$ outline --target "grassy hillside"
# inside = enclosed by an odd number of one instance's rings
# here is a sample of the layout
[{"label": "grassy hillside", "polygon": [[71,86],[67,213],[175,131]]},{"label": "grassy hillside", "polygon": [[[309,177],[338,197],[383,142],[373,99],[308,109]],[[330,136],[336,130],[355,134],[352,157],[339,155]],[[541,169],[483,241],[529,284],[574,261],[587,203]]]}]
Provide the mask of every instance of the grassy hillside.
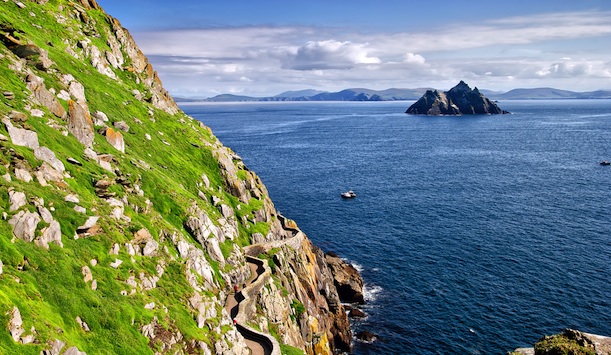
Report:
[{"label": "grassy hillside", "polygon": [[[35,155],[35,149],[15,143],[7,124],[0,124],[0,210],[4,212],[0,224],[0,353],[38,354],[55,346],[65,350],[72,347],[91,354],[141,354],[159,351],[199,352],[206,346],[212,350],[220,339],[230,348],[232,328],[222,316],[222,292],[229,289],[230,273],[242,265],[215,259],[205,252],[201,260],[183,256],[176,244],[183,240],[203,251],[208,247],[185,231],[185,222],[194,210],[205,213],[218,228],[223,217],[218,206],[225,205],[236,211],[237,233],[219,241],[224,259],[241,256],[233,247],[247,245],[253,232],[267,232],[270,224],[254,217],[254,212],[263,207],[265,195],[243,201],[229,191],[215,154],[229,154],[207,128],[177,110],[172,100],[165,97],[151,65],[134,62],[146,59],[116,29],[117,24],[91,1],[21,1],[0,1],[0,117],[18,129],[36,133],[39,145],[49,148],[64,167],[57,180],[41,182],[38,177],[46,163]],[[67,113],[75,101],[92,114],[103,113],[109,121],[93,120],[93,142],[88,146],[80,141],[69,128],[69,114],[59,116],[51,112],[50,105],[35,97],[28,84],[30,74],[43,79],[45,90],[53,95]],[[31,241],[16,235],[14,224],[20,214],[30,213],[39,217]],[[53,242],[46,248],[41,241],[53,223],[42,219],[49,214],[60,225],[61,243]],[[109,129],[119,132],[124,140],[125,152],[118,150],[103,133]],[[195,260],[212,270],[213,282],[189,268]],[[196,321],[201,312],[194,304],[193,296],[201,297],[199,304],[207,305],[204,326]],[[79,100],[71,86],[75,81],[84,88],[85,101]],[[100,217],[95,225],[84,233],[82,228],[90,217]],[[236,163],[241,176],[252,179],[252,174]],[[123,62],[115,66],[107,53],[113,52]],[[29,56],[17,52],[25,46],[37,52]],[[26,195],[24,201],[16,203],[12,200],[17,193]],[[151,254],[142,252],[148,245],[155,247]],[[66,196],[76,196],[78,202],[67,202]],[[152,329],[153,337],[144,335],[146,329]],[[117,259],[123,262],[117,267],[111,266]]]}]

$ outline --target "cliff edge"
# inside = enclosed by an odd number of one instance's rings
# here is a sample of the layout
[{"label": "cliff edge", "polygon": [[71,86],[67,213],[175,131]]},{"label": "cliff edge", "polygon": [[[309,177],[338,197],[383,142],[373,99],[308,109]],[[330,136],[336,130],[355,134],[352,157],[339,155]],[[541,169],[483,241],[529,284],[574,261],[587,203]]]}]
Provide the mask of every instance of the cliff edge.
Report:
[{"label": "cliff edge", "polygon": [[279,214],[259,177],[245,166],[240,157],[219,142],[208,127],[183,113],[163,87],[160,79],[127,30],[92,0],[6,0],[0,2],[0,354],[250,354],[250,347],[226,308],[231,293],[253,279],[248,254],[269,262],[266,276],[253,282],[258,292],[252,294],[240,321],[250,328],[275,338],[283,353],[328,354],[350,350],[351,332],[332,274],[323,253],[312,244],[296,223]]},{"label": "cliff edge", "polygon": [[485,97],[477,88],[472,89],[463,81],[459,81],[461,82],[448,91],[444,92],[436,90],[427,90],[424,95],[407,109],[406,113],[417,115],[429,115],[433,116],[444,115],[483,114],[507,114],[508,112],[500,108],[493,102]]}]

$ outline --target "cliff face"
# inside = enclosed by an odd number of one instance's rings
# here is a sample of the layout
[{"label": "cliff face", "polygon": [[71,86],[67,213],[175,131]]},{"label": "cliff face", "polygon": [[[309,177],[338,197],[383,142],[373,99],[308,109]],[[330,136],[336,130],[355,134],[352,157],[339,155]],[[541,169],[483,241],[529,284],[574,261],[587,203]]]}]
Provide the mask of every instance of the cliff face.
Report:
[{"label": "cliff face", "polygon": [[415,103],[408,108],[406,113],[410,114],[429,115],[451,115],[474,114],[503,114],[510,113],[501,109],[493,102],[488,99],[476,88],[472,89],[462,81],[447,92],[441,92],[437,90],[429,90]]},{"label": "cliff face", "polygon": [[218,141],[207,127],[181,112],[126,29],[102,10],[94,0],[0,1],[0,211],[0,352],[29,354],[96,353],[162,353],[247,354],[250,350],[226,308],[233,287],[250,281],[253,272],[247,254],[266,261],[270,271],[257,282],[257,293],[251,296],[239,318],[249,327],[275,336],[285,349],[291,346],[312,355],[349,349],[351,336],[346,315],[323,253],[308,240],[295,223],[278,214],[261,180],[245,167],[241,159]]}]

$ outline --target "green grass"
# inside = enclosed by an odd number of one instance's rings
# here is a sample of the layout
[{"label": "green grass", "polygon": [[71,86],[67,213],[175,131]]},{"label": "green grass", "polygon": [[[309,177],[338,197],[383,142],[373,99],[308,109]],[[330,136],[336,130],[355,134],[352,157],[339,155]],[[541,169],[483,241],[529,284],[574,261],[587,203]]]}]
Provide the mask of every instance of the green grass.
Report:
[{"label": "green grass", "polygon": [[[14,177],[10,183],[0,177],[0,208],[10,218],[17,212],[8,212],[8,188],[25,192],[28,199],[25,209],[37,211],[31,199],[41,197],[61,226],[63,248],[52,243],[49,250],[18,240],[13,241],[12,228],[5,220],[0,220],[0,258],[4,265],[4,273],[0,277],[0,324],[8,324],[8,312],[16,305],[21,312],[26,336],[35,327],[37,344],[23,345],[15,343],[6,331],[0,331],[0,353],[40,354],[55,338],[88,353],[113,354],[145,354],[154,352],[140,330],[156,317],[165,329],[181,332],[186,341],[195,340],[212,344],[222,336],[206,328],[197,328],[196,314],[187,304],[194,291],[185,279],[186,267],[169,237],[163,240],[159,236],[177,234],[189,240],[183,226],[193,202],[214,221],[220,217],[219,210],[209,202],[212,194],[229,206],[242,208],[235,215],[240,222],[243,215],[252,221],[254,212],[264,207],[264,199],[252,198],[246,205],[226,191],[218,163],[209,144],[217,141],[210,131],[182,113],[171,115],[145,102],[136,101],[131,90],[139,90],[146,98],[151,96],[141,74],[113,68],[117,81],[101,74],[92,66],[76,43],[87,38],[103,52],[110,50],[108,43],[109,23],[102,11],[88,10],[85,23],[76,17],[74,4],[66,0],[52,0],[43,5],[26,1],[27,9],[20,9],[12,2],[0,2],[0,28],[12,28],[10,34],[25,43],[32,43],[47,51],[54,64],[48,72],[40,71],[30,64],[26,67],[44,80],[46,88],[57,92],[68,89],[58,78],[69,73],[84,86],[89,112],[103,111],[111,122],[124,121],[130,126],[129,132],[122,132],[127,150],[123,154],[111,146],[101,134],[95,133],[93,150],[114,155],[113,166],[130,182],[125,186],[116,183],[108,189],[127,202],[124,213],[132,222],[108,218],[112,208],[95,194],[93,181],[105,178],[115,180],[119,174],[104,169],[96,162],[85,157],[83,145],[71,134],[65,136],[49,124],[65,126],[65,121],[50,114],[46,108],[30,104],[23,73],[16,73],[8,67],[13,63],[4,45],[0,41],[0,90],[14,92],[15,100],[7,100],[0,94],[0,117],[14,110],[27,113],[26,106],[44,110],[44,118],[30,117],[20,126],[37,132],[40,144],[51,149],[64,164],[67,175],[61,183],[42,186],[35,180],[29,183],[15,179],[13,173],[17,159],[4,153],[11,149],[31,171],[42,165],[29,148],[15,146],[9,142],[0,142],[4,152],[0,156],[0,176],[9,173]],[[153,257],[129,256],[124,246],[140,228],[146,228],[160,243],[159,255]],[[253,233],[268,234],[268,223],[239,222],[238,239],[220,244],[224,256],[229,257],[235,245],[247,246]],[[166,269],[155,289],[129,294],[132,288],[124,282],[132,275],[139,281],[139,274],[156,275],[156,266],[163,259]],[[93,215],[100,216],[101,233],[87,238],[74,239],[77,228]],[[207,289],[199,292],[212,299],[226,286],[223,275],[219,263],[208,259],[220,289]],[[96,291],[83,281],[81,267],[89,265],[98,286]],[[74,212],[74,204],[63,201],[67,194],[77,194],[87,214]],[[238,177],[241,181],[253,178],[248,170],[239,170]],[[203,173],[210,179],[210,189],[198,185]],[[92,331],[84,332],[75,320],[79,315]],[[122,246],[119,255],[108,255],[115,242]],[[207,320],[210,325],[220,325],[221,305],[217,317]],[[118,257],[123,263],[117,270],[108,266]],[[74,58],[65,51],[69,46],[83,58]],[[67,22],[61,25],[52,14],[60,14]],[[156,309],[144,310],[144,304],[155,302]],[[67,163],[68,158],[78,159],[82,166]],[[7,136],[5,126],[0,123],[0,133]],[[206,201],[197,196],[200,190],[205,193]],[[99,263],[95,266],[89,264],[93,258]],[[142,195],[136,194],[136,186],[140,187]],[[141,161],[151,168],[141,168]],[[38,225],[38,235],[45,222]],[[59,100],[66,109],[67,102]]]},{"label": "green grass", "polygon": [[574,339],[570,339],[563,334],[560,334],[552,336],[547,336],[545,337],[535,344],[535,354],[538,355],[596,355],[596,351],[594,349],[585,347],[581,345]]}]

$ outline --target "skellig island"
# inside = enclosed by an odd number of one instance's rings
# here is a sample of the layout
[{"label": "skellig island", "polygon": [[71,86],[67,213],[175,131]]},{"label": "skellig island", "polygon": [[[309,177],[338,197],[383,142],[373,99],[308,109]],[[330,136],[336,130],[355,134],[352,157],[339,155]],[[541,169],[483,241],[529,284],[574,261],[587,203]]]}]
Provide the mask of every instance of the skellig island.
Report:
[{"label": "skellig island", "polygon": [[477,88],[472,89],[463,81],[459,81],[461,82],[448,91],[444,92],[436,90],[427,90],[425,94],[416,102],[407,109],[406,113],[418,115],[429,115],[433,116],[442,115],[485,114],[506,114],[510,112],[501,109],[496,104],[485,97]]}]

